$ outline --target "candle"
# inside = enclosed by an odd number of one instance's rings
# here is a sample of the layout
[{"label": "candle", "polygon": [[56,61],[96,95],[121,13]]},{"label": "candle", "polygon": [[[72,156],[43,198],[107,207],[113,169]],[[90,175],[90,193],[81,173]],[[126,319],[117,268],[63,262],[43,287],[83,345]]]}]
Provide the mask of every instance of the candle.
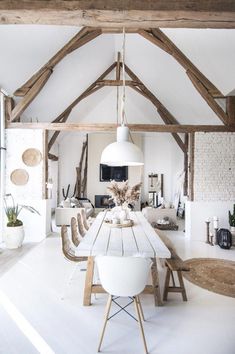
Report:
[{"label": "candle", "polygon": [[214,216],[213,219],[213,225],[214,229],[218,229],[218,217]]}]

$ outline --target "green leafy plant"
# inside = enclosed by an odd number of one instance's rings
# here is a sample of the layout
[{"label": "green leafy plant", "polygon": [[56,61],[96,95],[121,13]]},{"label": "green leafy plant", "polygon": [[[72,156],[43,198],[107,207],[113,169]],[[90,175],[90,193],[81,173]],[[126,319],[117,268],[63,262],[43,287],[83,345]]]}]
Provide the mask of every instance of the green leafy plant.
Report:
[{"label": "green leafy plant", "polygon": [[40,214],[36,209],[31,206],[23,205],[16,203],[15,202],[13,197],[11,194],[7,194],[4,198],[4,208],[7,218],[8,221],[7,224],[8,227],[14,227],[23,225],[23,223],[22,221],[18,219],[18,217],[22,209],[28,210],[29,212],[38,214],[39,216]]},{"label": "green leafy plant", "polygon": [[229,223],[231,227],[235,227],[235,203],[233,206],[233,215],[230,211],[229,209]]}]

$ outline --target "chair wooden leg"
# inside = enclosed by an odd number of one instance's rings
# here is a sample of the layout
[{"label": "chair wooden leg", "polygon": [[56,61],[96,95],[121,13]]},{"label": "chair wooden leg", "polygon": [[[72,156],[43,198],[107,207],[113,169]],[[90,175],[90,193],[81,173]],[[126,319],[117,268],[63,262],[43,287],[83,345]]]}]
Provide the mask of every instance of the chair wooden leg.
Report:
[{"label": "chair wooden leg", "polygon": [[83,305],[85,306],[89,306],[91,303],[91,292],[93,283],[94,269],[94,257],[90,256],[88,257],[87,266],[86,276],[84,294]]},{"label": "chair wooden leg", "polygon": [[177,271],[179,281],[181,289],[183,290],[181,291],[182,295],[183,301],[187,301],[186,291],[185,288],[183,279],[182,274],[182,272],[181,271]]},{"label": "chair wooden leg", "polygon": [[144,345],[145,351],[146,354],[148,354],[147,346],[145,337],[144,333],[143,326],[141,318],[140,310],[139,309],[138,302],[136,297],[134,297],[134,299],[135,307],[138,319],[139,327],[140,325],[140,330]]},{"label": "chair wooden leg", "polygon": [[98,352],[100,352],[100,350],[102,343],[103,339],[106,326],[108,319],[111,306],[112,301],[112,297],[113,296],[109,295],[108,300],[106,306],[104,322],[102,330],[99,344],[98,348]]},{"label": "chair wooden leg", "polygon": [[171,276],[172,280],[173,287],[176,287],[174,276],[173,271],[170,271]]},{"label": "chair wooden leg", "polygon": [[168,291],[170,279],[170,275],[171,273],[169,268],[167,266],[167,271],[165,281],[164,289],[163,300],[166,301],[167,301]]},{"label": "chair wooden leg", "polygon": [[157,267],[156,258],[152,258],[152,262],[153,262],[151,269],[152,284],[154,293],[154,296],[155,306],[162,306],[161,296],[160,291],[159,280]]},{"label": "chair wooden leg", "polygon": [[144,315],[142,307],[139,296],[136,296],[137,301],[139,308],[142,320],[145,321]]}]

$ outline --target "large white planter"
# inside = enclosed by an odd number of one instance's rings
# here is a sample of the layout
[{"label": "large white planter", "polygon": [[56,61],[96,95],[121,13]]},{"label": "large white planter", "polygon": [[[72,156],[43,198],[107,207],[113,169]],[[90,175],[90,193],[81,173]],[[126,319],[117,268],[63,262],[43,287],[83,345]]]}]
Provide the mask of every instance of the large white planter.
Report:
[{"label": "large white planter", "polygon": [[6,248],[11,249],[15,249],[21,247],[23,242],[24,236],[24,229],[22,224],[21,226],[11,227],[6,227],[5,236],[5,240]]}]

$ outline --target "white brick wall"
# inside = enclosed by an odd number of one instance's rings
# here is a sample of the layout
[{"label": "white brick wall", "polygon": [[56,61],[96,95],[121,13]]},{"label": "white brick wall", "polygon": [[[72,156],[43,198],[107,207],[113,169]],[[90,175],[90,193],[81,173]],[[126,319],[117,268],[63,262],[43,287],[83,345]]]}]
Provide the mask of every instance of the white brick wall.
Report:
[{"label": "white brick wall", "polygon": [[194,201],[231,201],[235,200],[235,133],[200,133],[195,134],[194,184]]}]

